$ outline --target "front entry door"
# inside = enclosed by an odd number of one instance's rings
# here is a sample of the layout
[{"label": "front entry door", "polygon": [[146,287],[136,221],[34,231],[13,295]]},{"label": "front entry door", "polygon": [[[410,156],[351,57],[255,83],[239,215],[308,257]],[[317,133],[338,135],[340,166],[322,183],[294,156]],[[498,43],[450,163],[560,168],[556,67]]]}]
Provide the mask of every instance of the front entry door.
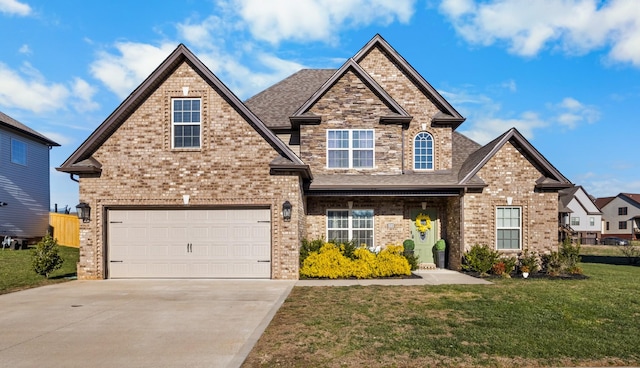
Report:
[{"label": "front entry door", "polygon": [[[435,265],[433,247],[438,238],[438,225],[437,212],[435,208],[428,208],[424,210],[420,209],[412,209],[410,213],[411,215],[411,237],[415,243],[415,254],[419,257],[417,262],[424,264]],[[425,217],[428,216],[431,223],[430,229],[423,232],[420,232],[416,224],[416,219],[420,216],[422,220],[422,224],[425,225],[427,221]]]}]

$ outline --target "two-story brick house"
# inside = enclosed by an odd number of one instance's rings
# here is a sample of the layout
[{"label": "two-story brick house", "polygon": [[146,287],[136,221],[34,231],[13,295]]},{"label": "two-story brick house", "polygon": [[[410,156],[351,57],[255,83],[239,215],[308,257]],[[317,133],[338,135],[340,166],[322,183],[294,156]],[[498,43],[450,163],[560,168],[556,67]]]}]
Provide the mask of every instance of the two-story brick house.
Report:
[{"label": "two-story brick house", "polygon": [[181,44],[58,169],[80,177],[80,199],[93,207],[93,218],[81,227],[82,246],[79,275],[84,278],[125,277],[264,277],[294,279],[298,276],[298,247],[303,238],[350,240],[370,246],[382,246],[413,238],[422,264],[433,265],[432,244],[441,237],[448,242],[448,267],[458,269],[463,251],[475,244],[488,244],[506,253],[516,253],[526,248],[542,251],[556,244],[558,190],[572,185],[514,128],[482,147],[455,130],[465,120],[425,79],[378,34],[338,70],[302,70],[243,103],[185,47]]}]

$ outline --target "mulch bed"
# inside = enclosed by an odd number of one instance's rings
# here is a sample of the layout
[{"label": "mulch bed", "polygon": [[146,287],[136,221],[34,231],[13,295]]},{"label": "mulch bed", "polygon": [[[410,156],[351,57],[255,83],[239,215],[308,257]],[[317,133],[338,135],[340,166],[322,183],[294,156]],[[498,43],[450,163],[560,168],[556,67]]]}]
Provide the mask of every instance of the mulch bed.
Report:
[{"label": "mulch bed", "polygon": [[[583,274],[563,274],[556,276],[552,276],[542,272],[536,272],[534,273],[530,273],[528,277],[530,279],[568,280],[582,280],[590,278]],[[474,277],[484,279],[499,279],[504,277],[498,275],[492,274],[485,276],[481,276],[479,272],[463,271],[459,271],[462,273]],[[523,279],[522,274],[510,273],[511,278],[518,278]]]}]

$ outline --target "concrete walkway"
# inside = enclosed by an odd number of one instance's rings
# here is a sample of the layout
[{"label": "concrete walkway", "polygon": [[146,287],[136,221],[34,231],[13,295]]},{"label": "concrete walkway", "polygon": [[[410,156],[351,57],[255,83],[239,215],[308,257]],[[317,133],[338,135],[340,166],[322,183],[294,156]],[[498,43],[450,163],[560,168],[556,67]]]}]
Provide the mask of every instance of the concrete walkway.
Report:
[{"label": "concrete walkway", "polygon": [[491,282],[463,274],[455,271],[443,269],[437,269],[433,270],[421,270],[412,272],[422,278],[394,279],[365,279],[359,280],[355,279],[343,280],[301,280],[297,281],[296,286],[352,286],[356,285],[365,286],[373,285],[404,286],[434,285],[455,284],[491,284]]}]

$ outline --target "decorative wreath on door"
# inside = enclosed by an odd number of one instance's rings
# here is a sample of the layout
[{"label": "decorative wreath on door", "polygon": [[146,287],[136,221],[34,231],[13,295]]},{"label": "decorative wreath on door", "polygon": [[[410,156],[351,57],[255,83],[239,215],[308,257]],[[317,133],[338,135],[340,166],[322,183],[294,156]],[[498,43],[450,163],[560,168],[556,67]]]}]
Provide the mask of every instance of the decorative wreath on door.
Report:
[{"label": "decorative wreath on door", "polygon": [[429,230],[430,230],[432,226],[430,217],[426,214],[421,213],[416,217],[415,224],[416,228],[420,233],[424,233]]}]

